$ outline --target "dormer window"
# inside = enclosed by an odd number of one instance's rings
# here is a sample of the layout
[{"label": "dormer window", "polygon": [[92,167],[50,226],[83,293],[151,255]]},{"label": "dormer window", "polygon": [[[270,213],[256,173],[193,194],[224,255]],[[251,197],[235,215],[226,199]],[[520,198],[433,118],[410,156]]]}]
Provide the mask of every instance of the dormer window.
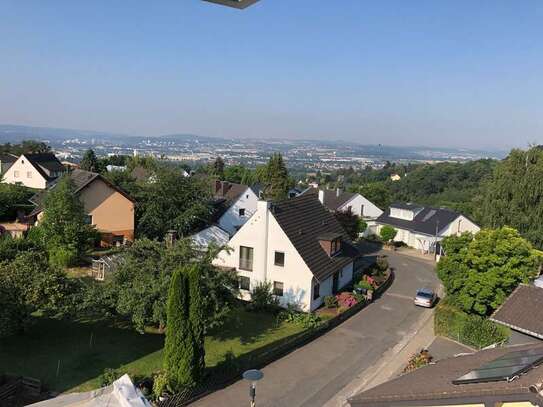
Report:
[{"label": "dormer window", "polygon": [[337,255],[341,251],[341,247],[342,235],[338,233],[328,233],[321,235],[318,239],[321,246],[330,257]]}]

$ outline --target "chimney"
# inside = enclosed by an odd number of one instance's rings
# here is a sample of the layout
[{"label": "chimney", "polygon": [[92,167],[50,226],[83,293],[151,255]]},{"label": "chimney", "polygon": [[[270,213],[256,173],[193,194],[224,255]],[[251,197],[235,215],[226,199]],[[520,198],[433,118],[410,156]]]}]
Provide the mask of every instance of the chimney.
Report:
[{"label": "chimney", "polygon": [[257,202],[257,212],[262,212],[266,211],[271,208],[271,202],[269,201],[264,200],[260,200],[258,201]]},{"label": "chimney", "polygon": [[336,188],[336,197],[339,197],[340,196],[342,192],[341,188],[337,187],[339,188]]},{"label": "chimney", "polygon": [[324,206],[324,190],[320,189],[319,188],[318,194],[318,198],[322,205],[323,204]]},{"label": "chimney", "polygon": [[223,196],[227,193],[230,188],[230,183],[226,181],[221,181],[221,195]]}]

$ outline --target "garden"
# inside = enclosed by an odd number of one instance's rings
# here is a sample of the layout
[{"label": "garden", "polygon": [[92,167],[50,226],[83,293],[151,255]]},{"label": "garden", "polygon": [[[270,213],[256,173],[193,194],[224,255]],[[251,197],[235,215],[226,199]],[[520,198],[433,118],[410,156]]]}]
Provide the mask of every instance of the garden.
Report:
[{"label": "garden", "polygon": [[355,272],[352,283],[345,287],[337,294],[325,297],[323,307],[319,308],[316,313],[320,317],[324,319],[331,318],[348,310],[356,306],[359,308],[370,302],[384,289],[391,280],[392,273],[387,260],[385,256],[378,256],[376,262],[361,272]]},{"label": "garden", "polygon": [[[163,359],[164,335],[151,328],[147,328],[144,335],[138,333],[125,321],[110,319],[61,320],[36,316],[27,331],[23,334],[0,339],[0,358],[3,372],[7,368],[11,374],[31,376],[40,379],[47,389],[57,392],[82,391],[94,389],[109,383],[108,375],[116,378],[127,372],[135,381],[152,376],[163,368]],[[211,331],[205,338],[205,356],[206,368],[210,370],[228,360],[234,360],[251,352],[256,352],[302,332],[306,329],[300,324],[284,321],[279,321],[275,315],[267,312],[250,311],[241,305],[230,312],[224,325],[219,329]]]}]

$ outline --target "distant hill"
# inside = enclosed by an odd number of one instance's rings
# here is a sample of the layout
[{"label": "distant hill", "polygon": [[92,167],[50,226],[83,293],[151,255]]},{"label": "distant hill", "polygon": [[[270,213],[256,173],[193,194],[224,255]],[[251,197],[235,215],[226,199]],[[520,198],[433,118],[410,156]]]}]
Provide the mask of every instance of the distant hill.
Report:
[{"label": "distant hill", "polygon": [[60,143],[67,139],[92,140],[90,139],[113,141],[125,144],[127,142],[137,143],[149,139],[161,138],[161,141],[192,142],[196,141],[205,142],[224,141],[224,139],[188,134],[173,134],[157,136],[135,136],[116,133],[70,129],[62,128],[40,127],[20,125],[0,124],[0,143],[17,143],[23,140],[33,139],[55,143]]},{"label": "distant hill", "polygon": [[281,151],[285,154],[299,146],[309,145],[313,147],[337,149],[337,157],[361,156],[376,157],[384,159],[439,160],[457,157],[465,159],[476,159],[482,157],[504,158],[508,152],[499,150],[489,151],[459,148],[411,146],[369,145],[346,140],[274,139],[270,138],[260,139],[223,138],[180,133],[155,136],[130,135],[114,133],[61,128],[39,127],[5,124],[0,124],[0,143],[18,143],[22,141],[31,139],[45,142],[54,147],[60,147],[65,141],[77,139],[92,144],[112,146],[121,146],[127,148],[138,148],[153,143],[191,144],[195,146],[203,144],[214,147],[221,145],[229,147],[233,144],[240,144],[248,146],[262,153],[273,151]]}]

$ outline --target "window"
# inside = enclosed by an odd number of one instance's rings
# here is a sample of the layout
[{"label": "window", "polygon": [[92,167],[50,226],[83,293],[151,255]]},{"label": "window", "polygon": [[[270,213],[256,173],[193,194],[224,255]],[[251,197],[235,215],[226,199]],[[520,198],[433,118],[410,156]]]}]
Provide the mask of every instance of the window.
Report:
[{"label": "window", "polygon": [[331,254],[332,256],[336,254],[340,251],[340,246],[341,244],[339,239],[336,239],[331,242]]},{"label": "window", "polygon": [[243,270],[252,271],[253,269],[253,251],[254,249],[250,247],[240,246],[240,257],[239,268]]},{"label": "window", "polygon": [[33,172],[29,171],[27,173],[27,178],[32,178],[32,173]]},{"label": "window", "polygon": [[250,278],[248,277],[243,276],[239,276],[239,281],[238,279],[239,285],[239,289],[246,290],[250,290]]},{"label": "window", "polygon": [[245,216],[245,209],[243,208],[239,208],[238,213],[239,211],[239,215],[240,217]]},{"label": "window", "polygon": [[14,171],[14,176],[15,178],[19,178],[20,173],[18,172],[20,171]]},{"label": "window", "polygon": [[313,299],[315,300],[319,298],[320,296],[320,285],[319,283],[315,283],[313,289]]},{"label": "window", "polygon": [[360,216],[364,216],[364,205],[362,204],[360,208]]},{"label": "window", "polygon": [[274,262],[275,265],[283,267],[285,263],[285,254],[282,252],[275,251]]},{"label": "window", "polygon": [[273,286],[273,294],[277,296],[283,296],[283,282],[280,282],[274,281]]},{"label": "window", "polygon": [[85,215],[85,223],[89,225],[92,225],[92,215]]}]

